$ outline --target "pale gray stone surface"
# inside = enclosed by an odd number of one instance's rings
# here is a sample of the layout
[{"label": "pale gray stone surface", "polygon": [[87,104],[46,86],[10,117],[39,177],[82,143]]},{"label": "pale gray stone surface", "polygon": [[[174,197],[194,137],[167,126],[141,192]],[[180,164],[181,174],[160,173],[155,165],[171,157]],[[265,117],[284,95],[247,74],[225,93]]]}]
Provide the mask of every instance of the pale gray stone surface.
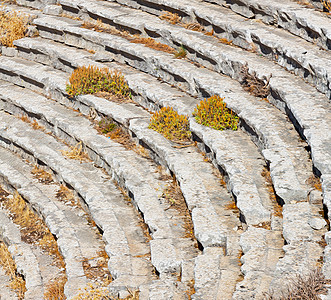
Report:
[{"label": "pale gray stone surface", "polygon": [[[20,167],[22,163],[19,159],[2,148],[0,150],[1,155],[0,164],[0,176],[6,180],[15,189],[41,214],[51,232],[57,237],[57,243],[66,263],[66,272],[68,280],[65,290],[66,295],[69,297],[74,295],[78,290],[77,286],[83,286],[87,283],[81,262],[83,257],[77,237],[70,221],[67,220],[63,212],[45,195],[25,176],[21,172]],[[27,278],[33,278],[29,274]]]},{"label": "pale gray stone surface", "polygon": [[17,267],[17,272],[22,275],[25,279],[25,286],[27,290],[25,294],[25,299],[34,299],[39,300],[43,299],[43,295],[44,291],[43,286],[43,279],[39,268],[39,264],[37,259],[29,245],[25,243],[21,240],[21,235],[20,231],[16,225],[7,217],[4,211],[0,211],[0,236],[7,246],[10,253]]}]

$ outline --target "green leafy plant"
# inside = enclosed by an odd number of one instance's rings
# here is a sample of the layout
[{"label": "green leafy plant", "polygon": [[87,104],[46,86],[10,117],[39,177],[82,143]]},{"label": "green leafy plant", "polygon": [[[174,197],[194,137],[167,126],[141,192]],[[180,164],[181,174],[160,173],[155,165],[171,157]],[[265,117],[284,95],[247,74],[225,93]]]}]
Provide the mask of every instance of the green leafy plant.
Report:
[{"label": "green leafy plant", "polygon": [[102,134],[107,134],[115,129],[116,125],[117,124],[113,123],[111,119],[107,118],[103,118],[99,121],[98,126]]},{"label": "green leafy plant", "polygon": [[186,49],[182,46],[180,46],[174,54],[175,58],[179,59],[184,58],[186,57],[187,53]]},{"label": "green leafy plant", "polygon": [[184,115],[179,114],[170,107],[165,107],[154,113],[150,121],[149,128],[154,130],[160,133],[167,138],[173,141],[189,141],[191,137],[191,133],[189,129],[189,124],[188,117]]},{"label": "green leafy plant", "polygon": [[69,79],[69,84],[67,84],[66,91],[72,96],[83,94],[92,94],[100,92],[108,92],[114,94],[118,96],[127,97],[131,98],[130,90],[124,77],[121,72],[116,70],[112,71],[106,68],[100,68],[90,65],[86,66],[80,67],[74,70]]},{"label": "green leafy plant", "polygon": [[202,100],[194,110],[193,115],[198,123],[212,128],[217,130],[221,130],[228,129],[237,130],[239,118],[233,111],[227,108],[222,98],[216,95],[215,95],[207,99]]}]

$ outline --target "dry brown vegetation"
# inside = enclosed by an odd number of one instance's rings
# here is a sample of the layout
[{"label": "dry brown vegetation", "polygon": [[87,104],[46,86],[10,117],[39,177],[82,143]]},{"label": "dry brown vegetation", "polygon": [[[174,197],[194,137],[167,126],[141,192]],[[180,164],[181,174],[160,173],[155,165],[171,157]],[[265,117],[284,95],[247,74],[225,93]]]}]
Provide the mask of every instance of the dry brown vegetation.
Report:
[{"label": "dry brown vegetation", "polygon": [[320,178],[314,175],[312,175],[307,179],[306,183],[310,185],[314,188],[319,191],[322,191],[322,187],[321,183]]},{"label": "dry brown vegetation", "polygon": [[165,44],[158,42],[152,38],[148,37],[146,38],[141,36],[137,34],[131,34],[128,32],[124,30],[119,30],[109,25],[104,23],[99,19],[96,21],[84,22],[82,26],[83,28],[90,29],[94,29],[95,31],[108,33],[122,37],[126,39],[132,43],[137,43],[145,45],[145,46],[156,50],[161,51],[168,53],[174,53],[174,49],[171,47]]},{"label": "dry brown vegetation", "polygon": [[0,264],[4,270],[7,276],[9,277],[10,281],[9,287],[16,293],[19,300],[23,300],[24,299],[24,295],[26,291],[25,282],[22,276],[17,273],[17,270],[16,265],[6,245],[1,241],[0,242]]},{"label": "dry brown vegetation", "polygon": [[[15,224],[19,225],[20,228],[22,241],[37,246],[52,257],[55,265],[60,269],[64,270],[65,264],[62,256],[59,251],[58,246],[54,237],[44,222],[29,206],[17,192],[15,192],[12,198],[4,197],[2,192],[1,194],[1,202],[4,208],[7,209],[11,218]],[[64,285],[66,281],[66,278],[63,270],[53,281],[49,282],[45,292],[45,299],[64,299]],[[57,295],[57,298],[51,297],[53,295]],[[59,293],[54,294],[56,289]],[[46,297],[47,294],[51,295]]]},{"label": "dry brown vegetation", "polygon": [[28,17],[15,11],[7,12],[0,10],[0,45],[9,47],[13,47],[13,41],[24,37],[27,30]]},{"label": "dry brown vegetation", "polygon": [[66,186],[62,185],[60,185],[60,187],[56,194],[56,198],[60,201],[64,202],[67,205],[75,207],[81,208],[80,202],[76,199],[72,191],[69,190]]},{"label": "dry brown vegetation", "polygon": [[167,200],[167,202],[171,205],[166,209],[168,209],[172,208],[176,210],[182,218],[183,222],[183,227],[185,231],[185,233],[184,237],[186,238],[190,238],[195,240],[194,231],[194,229],[190,213],[186,204],[185,199],[183,195],[179,185],[175,177],[174,177],[172,178],[171,178],[170,182],[163,192],[162,197]]},{"label": "dry brown vegetation", "polygon": [[326,280],[320,269],[317,269],[306,275],[298,275],[290,281],[287,287],[283,291],[280,296],[276,296],[272,293],[267,295],[266,299],[271,300],[317,300],[321,299],[319,295],[325,295],[328,290],[326,286],[331,283],[330,280]]},{"label": "dry brown vegetation", "polygon": [[68,150],[61,150],[61,153],[68,158],[71,159],[79,160],[81,162],[85,161],[89,161],[89,157],[87,153],[83,148],[82,142],[78,142],[74,147],[71,146],[70,148],[72,149]]},{"label": "dry brown vegetation", "polygon": [[39,167],[37,166],[39,165],[35,165],[32,171],[31,172],[34,176],[36,178],[40,181],[39,182],[46,184],[49,184],[53,182],[53,179],[52,174]]},{"label": "dry brown vegetation", "polygon": [[270,91],[269,83],[271,76],[267,79],[266,78],[266,83],[262,80],[258,78],[255,71],[251,73],[249,73],[249,69],[247,63],[246,64],[242,66],[240,74],[242,79],[240,83],[242,84],[243,88],[251,94],[257,97],[259,97],[265,99],[269,95]]},{"label": "dry brown vegetation", "polygon": [[277,199],[276,194],[274,189],[270,172],[267,168],[264,168],[261,173],[261,174],[265,179],[265,183],[267,187],[269,193],[269,197],[272,202],[273,206],[273,215],[279,217],[283,218],[282,207],[277,201]]},{"label": "dry brown vegetation", "polygon": [[86,287],[85,287],[83,291],[82,291],[72,298],[72,300],[139,300],[139,291],[131,291],[129,288],[128,291],[130,295],[127,297],[123,299],[119,299],[118,297],[114,297],[110,295],[108,290],[107,287],[102,286],[100,285],[96,285],[90,284]]},{"label": "dry brown vegetation", "polygon": [[214,35],[214,31],[213,29],[210,31],[206,30],[204,26],[197,22],[191,23],[187,23],[183,22],[181,17],[178,14],[169,12],[170,11],[163,11],[159,18],[168,22],[173,25],[178,25],[190,30],[200,32],[208,36],[212,36],[216,38],[221,43],[229,45],[233,45],[232,41],[227,40],[229,39],[223,38],[218,38],[218,37]]},{"label": "dry brown vegetation", "polygon": [[97,262],[95,266],[91,266],[91,265],[88,258],[84,258],[82,262],[83,267],[85,276],[89,279],[95,281],[101,282],[105,285],[107,285],[113,280],[108,268],[108,262],[109,258],[105,250],[102,250],[98,251],[97,256],[92,259],[97,259]]}]

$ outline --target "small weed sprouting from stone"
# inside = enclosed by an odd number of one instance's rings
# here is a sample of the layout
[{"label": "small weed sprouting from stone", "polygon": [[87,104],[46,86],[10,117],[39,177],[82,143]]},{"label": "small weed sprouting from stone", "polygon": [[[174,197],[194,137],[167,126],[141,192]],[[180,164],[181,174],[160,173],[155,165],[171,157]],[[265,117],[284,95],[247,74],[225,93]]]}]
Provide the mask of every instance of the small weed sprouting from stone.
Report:
[{"label": "small weed sprouting from stone", "polygon": [[13,47],[13,42],[16,40],[24,37],[27,30],[27,26],[28,20],[27,16],[22,15],[15,11],[9,12],[0,11],[0,45],[2,45],[8,47]]},{"label": "small weed sprouting from stone", "polygon": [[185,142],[190,141],[191,135],[189,128],[189,124],[188,117],[184,115],[179,114],[170,107],[165,107],[154,113],[150,121],[149,128],[154,130],[160,133],[167,138],[172,141],[177,142]]},{"label": "small weed sprouting from stone", "polygon": [[90,66],[85,66],[75,69],[69,79],[69,84],[67,84],[66,90],[70,96],[75,96],[85,94],[94,94],[98,92],[109,92],[117,96],[124,97],[131,97],[130,90],[126,82],[124,77],[121,72],[116,70],[112,71],[106,68],[99,68],[94,66],[88,65]]},{"label": "small weed sprouting from stone", "polygon": [[115,129],[116,125],[117,124],[113,123],[111,119],[107,118],[103,118],[99,121],[98,126],[98,127],[101,133],[106,135]]},{"label": "small weed sprouting from stone", "polygon": [[216,95],[215,95],[207,99],[201,101],[198,106],[194,109],[193,115],[198,123],[212,128],[217,130],[221,130],[228,129],[237,130],[238,126],[238,121],[239,119],[237,115],[227,108],[222,98]]},{"label": "small weed sprouting from stone", "polygon": [[175,58],[179,59],[184,58],[187,56],[187,52],[185,48],[182,46],[180,46],[174,54]]},{"label": "small weed sprouting from stone", "polygon": [[266,83],[262,80],[258,78],[255,71],[251,74],[250,75],[248,67],[247,62],[246,64],[242,66],[240,74],[241,74],[242,78],[241,82],[240,82],[244,89],[254,96],[259,97],[265,99],[269,95],[270,91],[269,83],[271,76],[266,80]]}]

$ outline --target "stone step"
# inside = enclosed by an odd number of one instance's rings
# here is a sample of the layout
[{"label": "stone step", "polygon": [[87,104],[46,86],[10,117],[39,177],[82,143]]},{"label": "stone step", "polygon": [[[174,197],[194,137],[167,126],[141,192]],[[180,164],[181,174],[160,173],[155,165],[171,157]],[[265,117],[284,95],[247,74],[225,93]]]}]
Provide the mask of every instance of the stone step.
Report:
[{"label": "stone step", "polygon": [[[196,202],[188,202],[189,206],[195,208],[192,210],[193,220],[195,227],[195,233],[200,241],[202,242],[203,246],[216,246],[215,242],[216,240],[208,240],[199,239],[200,232],[205,234],[211,231],[205,225],[202,227],[200,226],[204,223],[201,218],[205,215],[211,215],[207,213],[208,209],[208,204],[205,199],[201,204],[201,197],[204,198],[207,196],[202,197],[202,194],[209,190],[215,190],[215,197],[217,193],[217,199],[219,199],[219,188],[216,188],[217,184],[212,185],[210,175],[202,170],[207,167],[202,165],[204,163],[196,163],[199,161],[199,157],[191,155],[192,150],[186,151],[182,151],[182,155],[179,154],[177,148],[175,153],[172,149],[170,145],[166,146],[168,144],[166,140],[162,139],[160,142],[160,137],[152,131],[150,133],[146,132],[148,124],[143,124],[143,118],[140,122],[138,119],[133,119],[134,124],[130,124],[130,127],[137,137],[139,138],[153,150],[160,155],[160,154],[165,153],[166,155],[161,156],[178,177],[181,184],[181,187],[187,200],[191,199]],[[28,112],[35,115],[41,111],[44,110],[43,115],[47,116],[51,110],[50,106],[47,108],[45,101],[41,101],[40,96],[38,101],[35,100],[35,97],[30,103],[26,99],[20,102],[26,102],[22,110]],[[203,177],[205,181],[206,191],[200,190],[203,185],[199,185],[200,189],[196,193],[198,194],[192,196],[188,193],[192,193],[192,190],[196,190],[196,187],[192,187],[192,178],[191,173],[185,175],[185,170],[188,164],[191,168],[191,172],[199,174],[202,172]],[[238,255],[238,249],[231,247],[231,243],[227,242],[226,247],[228,254],[232,253],[229,257],[233,261],[234,259],[236,265],[230,264],[227,268],[225,264],[224,266],[225,259],[223,259],[222,264],[216,270],[220,275],[222,268],[226,270],[232,269],[232,276],[234,275],[235,267],[238,263],[236,258]],[[231,235],[232,228],[235,228],[236,224],[230,223],[229,222],[229,218],[225,219],[223,216],[224,220],[228,220],[222,226],[224,234],[228,239]],[[208,295],[206,291],[211,289],[208,289],[202,284],[197,283],[196,287],[198,291],[200,288],[200,293],[204,295]],[[269,216],[266,221],[266,219],[257,218],[255,223],[266,222],[270,221]],[[153,253],[153,248],[155,249],[154,253],[163,253],[158,247],[154,247],[152,242],[152,255]],[[196,267],[196,272],[198,277],[202,270],[199,271],[199,265],[201,268],[201,264],[198,263]],[[202,180],[197,176],[195,176],[194,181],[195,185]],[[155,255],[154,265],[158,266],[157,258]],[[184,153],[187,156],[191,156],[191,159],[189,160],[185,159]],[[220,215],[223,207],[221,207],[217,210]],[[244,193],[236,199],[242,198],[244,201]],[[17,108],[19,105],[19,100],[15,101]],[[113,112],[112,116],[116,121],[115,113]],[[243,176],[242,180],[247,180],[247,176]],[[225,224],[227,224],[229,228],[224,232],[225,228],[226,230]],[[248,219],[248,216],[254,216],[249,214],[246,219],[250,222],[252,221]],[[11,87],[10,90],[11,91],[15,90],[15,87]],[[50,123],[50,118],[44,117],[49,120],[46,122]],[[186,179],[185,183],[185,178],[187,175],[191,178]],[[23,94],[22,92],[18,92],[17,95]],[[246,139],[246,144],[251,142]],[[112,111],[116,111],[120,111],[120,109],[116,109]],[[58,126],[60,129],[61,126],[58,121]],[[261,168],[258,172],[258,174],[261,174]],[[7,101],[10,101],[9,97],[7,96]],[[35,107],[35,103],[38,102],[37,107]],[[238,141],[242,144],[242,139]],[[268,197],[268,195],[264,195],[264,198]],[[235,285],[236,281],[231,282]],[[44,107],[44,109],[40,109],[39,107]],[[195,161],[194,164],[189,161]],[[218,202],[220,201],[215,199],[214,201]],[[205,259],[209,260],[208,259],[208,254]],[[31,98],[33,97],[27,97],[24,99]],[[102,99],[95,99],[97,100],[102,101]],[[261,157],[260,159],[255,159],[258,160],[262,161]],[[90,100],[93,96],[89,96]],[[122,114],[126,112],[122,110]],[[62,117],[66,114],[62,113]],[[208,181],[208,189],[206,184]],[[244,216],[246,212],[244,208]],[[59,121],[60,117],[56,119]],[[221,243],[222,247],[224,242]],[[73,119],[68,117],[67,119]],[[246,191],[250,193],[252,191]],[[239,202],[237,201],[238,205],[239,207]],[[246,160],[244,159],[241,163]],[[160,271],[161,267],[158,268]],[[241,182],[242,185],[244,181]],[[247,199],[250,201],[252,199]],[[224,283],[224,279],[222,278],[222,279]],[[255,146],[254,149],[256,151]],[[200,161],[202,160],[200,157]],[[238,187],[240,186],[238,183]],[[166,243],[168,242],[164,240]],[[2,94],[3,97],[3,91]],[[153,256],[152,259],[153,262]],[[224,287],[223,290],[224,293]]]},{"label": "stone step", "polygon": [[[57,175],[62,177],[62,180],[74,188],[85,200],[96,223],[103,230],[103,237],[107,245],[105,250],[109,256],[109,267],[112,274],[115,279],[123,275],[131,275],[133,280],[135,276],[146,281],[148,274],[141,275],[137,269],[131,264],[141,265],[140,272],[146,264],[147,267],[149,263],[142,258],[131,257],[131,255],[139,255],[141,253],[131,249],[131,245],[140,245],[144,239],[137,221],[133,220],[129,227],[136,222],[136,227],[130,230],[136,233],[133,236],[129,231],[125,231],[117,220],[121,215],[119,211],[123,214],[131,209],[124,203],[119,207],[119,200],[122,196],[115,188],[109,179],[102,179],[101,174],[95,170],[87,166],[84,168],[79,163],[66,161],[59,153],[62,147],[45,134],[27,129],[29,133],[25,132],[29,140],[25,145],[22,139],[21,147],[27,147],[25,151],[32,153],[52,169]],[[36,138],[43,139],[45,144],[41,143],[37,149],[29,148],[28,143],[34,143]],[[2,117],[7,120],[7,124],[13,123],[14,119],[9,120],[7,118],[14,118],[2,114]],[[88,183],[89,179],[93,183],[93,187]],[[23,122],[21,126],[26,127]],[[105,211],[105,207],[110,207],[106,210]],[[145,272],[148,272],[148,266]],[[101,199],[104,199],[101,204]],[[141,249],[145,248],[142,245]],[[20,123],[18,119],[16,119]]]},{"label": "stone step", "polygon": [[[109,267],[113,277],[117,278],[121,276],[129,276],[131,271],[138,280],[141,285],[143,278],[146,282],[146,274],[140,274],[134,267],[140,260],[142,264],[142,259],[130,258],[128,250],[122,249],[125,245],[124,241],[120,242],[120,237],[113,237],[120,234],[119,228],[114,227],[116,224],[115,220],[110,222],[111,218],[109,215],[106,225],[105,223],[107,218],[105,216],[118,211],[115,205],[107,204],[112,206],[105,215],[104,206],[102,207],[94,201],[95,197],[102,192],[103,196],[99,197],[107,197],[107,192],[103,186],[99,188],[98,192],[94,190],[94,196],[85,190],[90,185],[86,182],[82,184],[83,179],[76,171],[75,182],[72,178],[72,167],[67,171],[62,169],[68,168],[68,164],[64,159],[60,160],[59,153],[55,160],[54,155],[54,151],[60,147],[53,141],[48,141],[51,145],[49,151],[52,152],[52,159],[46,163],[54,170],[61,175],[62,179],[76,189],[77,192],[85,199],[96,222],[104,232],[103,236],[107,243],[106,250],[110,256]],[[100,151],[103,149],[108,151],[112,148],[118,155],[111,164],[116,163],[118,175],[126,180],[125,185],[132,193],[139,209],[144,213],[144,217],[155,240],[153,244],[158,245],[159,243],[164,244],[164,238],[176,241],[181,233],[173,224],[169,224],[168,217],[174,218],[170,221],[174,223],[178,221],[175,217],[168,214],[166,216],[159,203],[158,198],[156,198],[157,202],[152,201],[153,190],[158,188],[158,183],[154,183],[153,189],[147,190],[146,183],[148,180],[149,174],[156,173],[140,159],[136,166],[128,165],[128,151],[121,153],[126,154],[126,158],[119,158],[121,151],[121,146],[112,146],[109,145],[99,149]],[[173,249],[175,247],[173,243],[166,243],[168,256],[162,257],[160,264],[155,266],[165,266],[160,271],[168,272],[173,271],[172,264],[176,264],[177,268],[180,268],[182,257],[191,257],[195,255],[195,251],[191,241],[191,247],[186,243],[181,248],[176,250],[178,254],[176,257],[172,257]],[[133,179],[129,172],[136,171],[134,176],[137,176],[137,172],[142,172],[142,166],[147,175],[138,177],[147,180],[142,184]],[[22,142],[25,148],[28,147],[29,151],[37,155],[44,155],[43,160],[47,159],[50,154],[43,154],[41,149],[29,149],[32,145],[27,145]],[[83,118],[79,124],[77,118],[72,122],[80,125],[75,129],[80,130],[88,125],[80,123],[85,120]],[[85,174],[85,182],[95,173],[94,169],[92,174]],[[86,134],[83,139],[84,145],[89,144]],[[115,218],[122,218],[118,213]],[[35,131],[29,134],[33,134],[36,139]],[[129,269],[130,263],[135,264]],[[140,187],[139,191],[134,189],[138,189],[138,182]],[[125,238],[132,237],[125,234]],[[152,263],[154,254],[152,249]],[[109,222],[113,224],[110,229]],[[162,189],[159,187],[160,192],[162,195]],[[92,147],[95,151],[98,147]],[[97,188],[95,184],[95,177],[94,180],[94,187]],[[123,260],[119,264],[119,258]],[[96,141],[98,136],[93,137]],[[107,153],[108,162],[110,160]],[[119,211],[123,211],[122,206]],[[92,138],[91,133],[88,137]],[[104,140],[111,142],[105,138]],[[170,261],[172,265],[168,263]]]},{"label": "stone step", "polygon": [[169,0],[160,2],[157,0],[150,0],[142,2],[138,2],[130,0],[117,0],[116,2],[160,16],[165,10],[177,13],[182,16],[184,21],[191,22],[198,22],[203,25],[210,31],[213,29],[214,34],[221,38],[225,38],[230,41],[235,45],[249,50],[253,50],[259,54],[265,56],[291,71],[293,71],[299,75],[312,82],[320,82],[316,86],[330,98],[330,74],[326,75],[330,67],[330,62],[329,53],[312,44],[301,39],[284,30],[242,17],[224,7],[199,1],[179,1]]},{"label": "stone step", "polygon": [[[127,28],[132,31],[140,33],[153,38],[158,37],[159,40],[175,48],[182,44],[188,51],[188,58],[204,65],[231,76],[240,76],[240,67],[249,59],[250,66],[254,63],[254,69],[262,78],[268,78],[272,71],[272,76],[280,76],[293,77],[293,76],[267,59],[263,59],[255,54],[244,51],[234,46],[223,45],[213,37],[209,37],[202,33],[189,30],[177,25],[173,25],[154,16],[137,10],[127,8],[111,3],[96,1],[71,1],[63,0],[59,2],[68,10],[78,12],[73,15],[82,19],[89,20],[98,18],[118,28]],[[300,60],[298,52],[294,58],[293,53],[298,50],[294,47],[290,51],[281,44],[277,49],[277,55],[281,56],[282,54],[287,56],[279,63],[282,65],[287,64],[288,69],[295,72],[306,80],[315,85],[317,89],[324,93],[329,97],[331,92],[329,86],[330,80],[329,69],[329,53],[324,53],[308,43],[304,43],[299,38],[294,44],[302,46],[302,52],[308,52]],[[232,57],[232,63],[226,62],[225,57]],[[267,28],[270,32],[268,36],[275,35],[275,32]],[[260,34],[263,33],[258,23],[254,28],[259,27]],[[290,35],[287,38],[292,41],[294,37]],[[260,38],[259,42],[263,44],[264,40]],[[279,43],[279,37],[274,39]],[[231,68],[238,68],[235,72]],[[226,11],[221,12],[226,16]],[[323,30],[326,35],[328,30]],[[276,47],[274,42],[271,47]],[[290,47],[288,42],[285,47]],[[262,54],[266,54],[263,48]],[[281,39],[286,39],[283,35]],[[244,59],[246,55],[248,59]],[[291,63],[287,62],[291,59]]]},{"label": "stone step", "polygon": [[71,297],[77,293],[80,288],[87,285],[87,281],[82,263],[83,261],[98,258],[98,252],[104,249],[104,245],[101,241],[100,237],[96,234],[96,229],[88,225],[88,221],[84,215],[84,211],[67,206],[56,199],[56,195],[59,188],[57,184],[43,184],[32,178],[31,172],[33,168],[25,163],[18,157],[6,150],[2,148],[0,150],[1,155],[0,175],[10,188],[18,191],[28,202],[35,210],[39,212],[50,230],[56,236],[59,249],[63,256],[66,264],[66,272],[68,280],[65,287],[65,293],[67,297]]},{"label": "stone step", "polygon": [[21,233],[19,227],[12,222],[3,209],[0,209],[0,238],[6,245],[17,267],[17,272],[24,277],[25,283],[26,291],[24,295],[24,299],[43,299],[44,292],[44,288],[43,288],[46,283],[42,277],[41,271],[39,267],[39,262],[30,245],[27,244],[21,240]]},{"label": "stone step", "polygon": [[[254,101],[252,96],[252,103],[247,103],[247,98],[239,102],[238,98],[231,102],[233,108],[242,112],[238,115],[245,118],[245,124],[250,124],[254,121],[254,124],[248,125],[247,132],[253,131],[255,142],[263,148],[276,148],[269,151],[268,160],[272,161],[276,158],[275,151],[280,154],[287,167],[292,166],[292,173],[288,173],[291,180],[291,187],[282,180],[282,175],[272,171],[273,177],[279,178],[278,183],[275,184],[276,192],[284,201],[288,201],[292,196],[306,198],[307,194],[307,188],[304,183],[309,176],[307,170],[299,167],[294,170],[293,165],[298,166],[302,165],[301,157],[304,157],[304,148],[297,142],[296,133],[292,130],[292,135],[288,136],[288,131],[291,130],[291,126],[282,114],[271,106],[260,101]],[[137,82],[148,82],[143,77],[149,77],[138,74],[136,77],[129,69],[129,72],[122,68],[124,73],[130,73],[126,77],[130,87],[132,87],[136,93],[142,90],[141,85],[137,86]],[[40,49],[35,51],[47,53],[46,46],[42,47],[42,42],[35,39],[30,39],[24,44],[27,39],[22,39],[19,48],[32,49]],[[56,45],[50,43],[49,48],[49,57],[54,57],[53,61],[56,57],[60,57],[63,51],[56,50]],[[185,113],[193,110],[192,105],[186,105]],[[38,61],[51,61],[51,59],[39,57]],[[270,116],[272,112],[275,116],[274,123],[271,123]],[[298,155],[291,155],[292,152],[298,152],[302,153],[300,160]],[[90,58],[86,58],[86,64],[90,63]],[[257,105],[256,109],[252,109],[252,105]],[[275,149],[285,147],[288,149]],[[261,112],[257,117],[257,111]],[[164,92],[161,97],[164,99]],[[80,63],[84,62],[83,58]],[[141,77],[140,81],[136,80]],[[53,54],[57,51],[57,55]],[[55,59],[59,62],[59,58]],[[118,68],[115,64],[114,68]],[[256,139],[255,132],[258,138]],[[306,162],[304,165],[308,165]]]},{"label": "stone step", "polygon": [[[317,173],[327,173],[329,168],[328,163],[329,159],[322,159],[322,156],[329,156],[328,151],[328,147],[324,147],[327,143],[329,130],[327,130],[330,117],[328,113],[330,104],[326,102],[324,98],[317,92],[313,95],[309,92],[310,88],[303,86],[303,90],[293,92],[288,89],[285,94],[283,87],[288,85],[284,82],[288,78],[277,78],[277,81],[274,81],[274,86],[273,99],[287,112],[301,134],[306,138],[311,147],[313,160]],[[172,75],[177,68],[182,69],[175,72],[183,79],[183,75],[190,74],[186,82],[188,83],[193,81],[198,90],[203,91],[203,95],[218,94],[224,95],[227,94],[226,101],[229,107],[238,113],[242,110],[231,101],[238,100],[243,89],[239,86],[237,92],[231,95],[229,91],[233,92],[236,82],[231,82],[231,88],[225,83],[228,79],[222,76],[218,78],[215,73],[208,75],[209,71],[205,69],[201,70],[197,70],[194,66],[184,65],[188,68],[189,66],[191,70],[186,72],[180,65],[185,62],[176,62],[175,66],[173,60],[169,62],[169,58],[160,60],[163,71],[171,62],[173,68],[169,71]],[[94,41],[96,42],[98,36],[103,37],[102,44],[107,44],[106,40],[110,35],[96,32],[88,32],[90,34],[96,35]],[[319,132],[326,132],[326,136],[315,136],[316,132],[312,130],[307,129],[312,126],[318,126]],[[141,60],[137,64],[130,59],[124,58],[127,63],[132,65],[139,69],[144,70],[141,65]],[[170,83],[175,83],[170,74],[166,79],[164,73],[160,72],[158,76],[165,79]],[[87,34],[86,30],[75,27],[71,27],[73,31],[82,33]],[[319,111],[311,110],[311,96],[314,100],[315,107],[319,107]],[[132,44],[121,51],[133,50],[137,50],[136,46],[141,47],[135,44],[133,48]],[[157,65],[150,71],[154,75],[161,66]],[[164,58],[169,54],[163,53],[157,56],[158,59]],[[113,37],[111,42],[113,48],[115,41],[118,37]],[[153,51],[144,47],[143,53]],[[220,87],[218,83],[221,79],[225,84]],[[142,54],[141,59],[147,60],[146,54]],[[70,26],[68,25],[65,30],[70,32]],[[50,27],[50,22],[43,22],[45,27],[47,23]],[[319,122],[314,122],[312,117],[319,120]],[[137,51],[133,51],[130,57],[135,53],[137,57]],[[56,22],[56,26],[60,26],[60,22]],[[156,54],[151,54],[147,57],[155,56]],[[245,99],[250,97],[246,93]],[[121,45],[126,42],[121,40]],[[287,101],[285,106],[282,101]],[[300,93],[299,101],[297,94]],[[310,100],[309,104],[304,101]],[[254,109],[254,114],[258,111]],[[81,43],[83,38],[78,41]],[[283,98],[277,95],[283,95]],[[267,116],[261,112],[261,115]],[[155,66],[155,58],[153,63]],[[196,76],[194,70],[197,72]],[[299,85],[299,78],[297,82]],[[68,38],[68,34],[65,36]],[[280,91],[280,86],[282,87]]]},{"label": "stone step", "polygon": [[[250,19],[255,19],[260,20],[269,25],[277,26],[286,30],[294,34],[327,50],[331,50],[331,42],[330,38],[331,34],[330,19],[326,14],[320,12],[313,8],[305,7],[294,1],[288,0],[284,0],[276,2],[272,2],[263,0],[241,0],[237,1],[229,0],[205,0],[208,2],[218,4],[229,8],[236,13]],[[317,2],[321,5],[321,1]]]}]

